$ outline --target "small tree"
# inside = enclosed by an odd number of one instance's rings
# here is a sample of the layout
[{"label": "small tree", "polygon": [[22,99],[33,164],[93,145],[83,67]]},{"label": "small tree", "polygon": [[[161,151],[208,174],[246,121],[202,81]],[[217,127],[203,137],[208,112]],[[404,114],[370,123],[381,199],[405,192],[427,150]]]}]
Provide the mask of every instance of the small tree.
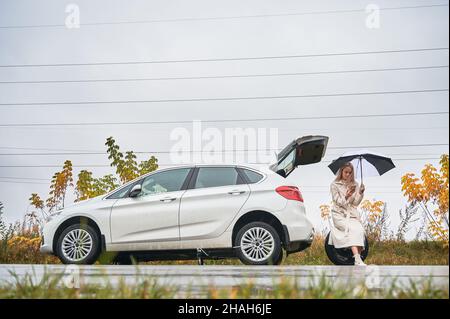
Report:
[{"label": "small tree", "polygon": [[364,200],[361,204],[361,221],[365,229],[367,236],[375,240],[380,240],[387,234],[387,230],[389,225],[389,221],[386,202],[374,200],[374,201],[368,200]]},{"label": "small tree", "polygon": [[107,193],[112,190],[118,187],[117,178],[110,174],[104,176],[100,178],[92,178],[92,172],[82,170],[78,175],[78,180],[76,183],[76,187],[75,192],[77,197],[75,201],[81,201],[101,195]]},{"label": "small tree", "polygon": [[408,173],[402,177],[402,191],[412,205],[420,207],[423,211],[427,219],[427,223],[428,231],[433,238],[443,242],[444,246],[448,246],[449,238],[449,225],[448,221],[449,209],[449,156],[445,154],[441,156],[439,170],[430,164],[427,164],[421,172],[421,177],[419,178],[413,173]]},{"label": "small tree", "polygon": [[0,202],[0,240],[4,239],[7,233],[8,228],[7,227],[3,219],[3,211],[4,207],[2,202]]},{"label": "small tree", "polygon": [[44,219],[59,209],[64,208],[64,204],[68,187],[73,186],[73,182],[72,165],[71,161],[67,160],[64,163],[63,168],[60,172],[56,172],[53,176],[50,186],[49,196],[45,202],[37,193],[32,193],[30,198],[29,198],[31,206],[35,208],[39,213],[40,217],[35,211],[33,212],[29,212],[34,219]]},{"label": "small tree", "polygon": [[[410,229],[410,225],[414,223],[418,220],[418,218],[414,218],[414,215],[415,217],[418,211],[418,207],[414,205],[410,204],[405,207],[404,212],[400,209],[399,212],[400,219],[400,223],[398,227],[396,236],[397,240],[402,241],[406,240],[405,239],[406,234],[409,230]],[[416,235],[416,239],[419,239],[421,234],[420,230],[419,230]]]},{"label": "small tree", "polygon": [[67,188],[70,186],[73,186],[72,162],[69,160],[65,160],[62,171],[55,173],[52,179],[50,187],[49,197],[46,202],[47,207],[49,208],[49,212],[63,208],[65,200]]},{"label": "small tree", "polygon": [[116,168],[116,173],[119,177],[122,183],[125,183],[134,179],[139,176],[155,170],[158,168],[157,159],[153,156],[148,160],[142,161],[138,164],[136,161],[136,155],[131,151],[127,151],[125,157],[120,151],[120,147],[116,143],[113,137],[109,137],[105,144],[108,148],[107,151],[108,155],[108,159],[112,160],[110,165]]},{"label": "small tree", "polygon": [[[125,156],[120,152],[120,148],[112,137],[109,137],[106,142],[108,158],[111,160],[111,166],[116,168],[117,177],[111,174],[98,178],[93,177],[92,172],[85,170],[80,171],[77,177],[78,178],[74,185],[72,169],[72,161],[66,160],[62,170],[54,174],[50,187],[49,197],[44,201],[38,194],[33,193],[29,199],[32,207],[37,210],[44,219],[55,211],[64,207],[66,195],[68,188],[75,186],[76,201],[80,201],[102,195],[111,191],[120,186],[120,183],[125,183],[147,173],[158,169],[157,159],[153,156],[146,160],[137,163],[136,156],[133,151],[127,151]],[[36,212],[31,212],[33,217],[37,216]]]}]

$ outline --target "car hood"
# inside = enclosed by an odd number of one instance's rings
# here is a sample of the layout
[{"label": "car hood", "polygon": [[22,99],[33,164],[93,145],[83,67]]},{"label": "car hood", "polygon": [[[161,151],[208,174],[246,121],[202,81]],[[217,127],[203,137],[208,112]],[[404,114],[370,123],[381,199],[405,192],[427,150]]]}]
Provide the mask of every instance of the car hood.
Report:
[{"label": "car hood", "polygon": [[[75,212],[83,211],[87,211],[95,208],[99,208],[107,206],[111,206],[115,201],[111,201],[103,200],[104,195],[102,195],[97,197],[86,200],[72,204],[63,208],[61,211],[62,214],[67,214]],[[103,205],[101,204],[104,203]]]}]

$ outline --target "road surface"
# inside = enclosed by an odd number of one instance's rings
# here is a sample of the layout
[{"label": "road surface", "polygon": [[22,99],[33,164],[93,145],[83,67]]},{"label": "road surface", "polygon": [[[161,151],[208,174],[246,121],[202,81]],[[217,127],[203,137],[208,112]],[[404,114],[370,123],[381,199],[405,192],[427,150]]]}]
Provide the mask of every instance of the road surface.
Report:
[{"label": "road surface", "polygon": [[275,283],[281,280],[296,280],[300,289],[316,285],[324,276],[336,285],[365,285],[368,289],[382,290],[390,287],[395,282],[396,286],[409,287],[413,283],[417,284],[429,280],[433,287],[448,290],[449,284],[449,266],[369,266],[365,267],[345,266],[227,266],[205,265],[201,266],[193,265],[141,265],[137,266],[109,265],[85,265],[81,266],[67,265],[26,265],[11,264],[7,265],[0,265],[0,284],[6,282],[13,283],[18,279],[28,275],[37,283],[45,274],[51,276],[64,274],[62,284],[69,282],[80,284],[97,284],[102,285],[108,282],[112,285],[116,285],[122,280],[131,285],[147,278],[153,278],[158,284],[166,286],[175,286],[180,294],[189,291],[193,295],[200,294],[206,287],[228,288],[252,282],[257,288],[270,288]]}]

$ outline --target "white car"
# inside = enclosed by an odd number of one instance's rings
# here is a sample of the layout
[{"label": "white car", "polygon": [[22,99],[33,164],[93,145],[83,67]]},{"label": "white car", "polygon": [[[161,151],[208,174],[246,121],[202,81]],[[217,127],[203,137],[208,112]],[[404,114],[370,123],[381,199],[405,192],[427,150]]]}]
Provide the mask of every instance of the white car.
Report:
[{"label": "white car", "polygon": [[131,259],[140,260],[215,258],[228,258],[237,257],[245,264],[259,265],[280,264],[283,257],[283,249],[289,254],[306,249],[312,242],[314,229],[306,215],[302,196],[298,188],[287,183],[285,178],[298,166],[320,162],[324,155],[329,137],[321,136],[307,136],[295,140],[279,153],[277,163],[265,169],[257,169],[253,166],[241,165],[203,165],[181,166],[158,170],[140,177],[107,194],[65,208],[57,213],[44,225],[41,252],[58,256],[64,264],[93,264],[103,252],[116,252],[118,263],[129,263]]}]

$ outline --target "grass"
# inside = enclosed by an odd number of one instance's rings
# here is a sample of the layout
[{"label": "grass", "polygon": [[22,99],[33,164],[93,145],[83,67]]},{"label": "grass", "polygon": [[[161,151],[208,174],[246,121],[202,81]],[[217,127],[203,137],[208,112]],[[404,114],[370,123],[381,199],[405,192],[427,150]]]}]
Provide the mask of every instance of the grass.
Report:
[{"label": "grass", "polygon": [[[434,241],[415,241],[405,242],[393,240],[385,240],[383,241],[370,241],[370,252],[367,261],[370,264],[383,265],[449,265],[449,249],[443,247],[442,243]],[[59,263],[59,260],[53,256],[44,255],[39,252],[40,238],[28,238],[21,236],[17,236],[7,241],[0,241],[0,264],[52,264]],[[322,237],[317,237],[309,248],[301,252],[289,255],[283,262],[283,265],[331,265],[325,253],[324,246],[324,241]],[[162,265],[178,265],[182,264],[191,265],[197,264],[197,260],[190,260],[186,261],[156,261],[148,262],[145,264]],[[206,264],[219,265],[241,265],[240,261],[236,259],[222,259],[220,260],[205,260]]]},{"label": "grass", "polygon": [[51,276],[46,274],[38,281],[34,279],[35,277],[29,274],[22,277],[12,274],[14,278],[14,282],[0,284],[0,299],[151,299],[174,298],[177,291],[172,287],[160,286],[156,284],[156,281],[150,278],[143,280],[133,285],[126,284],[122,279],[117,286],[113,286],[105,276],[104,285],[82,285],[78,288],[72,288],[64,286],[63,274]]},{"label": "grass", "polygon": [[119,280],[118,286],[113,286],[105,277],[105,284],[97,285],[81,284],[79,288],[69,288],[62,283],[62,275],[52,275],[44,274],[41,280],[37,281],[30,274],[22,277],[13,274],[14,282],[0,284],[0,299],[37,299],[41,298],[50,299],[141,299],[188,298],[233,299],[237,298],[248,299],[258,298],[267,299],[372,299],[376,298],[393,299],[449,299],[448,285],[445,289],[433,287],[429,279],[417,284],[412,283],[406,288],[399,287],[394,283],[388,289],[371,291],[364,286],[339,285],[322,275],[316,283],[311,280],[307,287],[299,287],[296,282],[283,279],[269,287],[256,287],[251,281],[242,285],[224,289],[219,289],[215,287],[206,287],[198,294],[193,294],[189,287],[184,291],[179,291],[176,287],[158,285],[157,281],[150,277],[140,277],[136,284],[131,285]]},{"label": "grass", "polygon": [[[393,240],[378,241],[370,241],[369,254],[367,261],[368,264],[383,265],[449,265],[449,249],[443,247],[442,243],[434,241],[415,241],[405,242]],[[324,248],[324,239],[318,236],[309,248],[301,252],[289,255],[283,262],[283,265],[330,265],[332,264],[326,255]],[[222,260],[206,260],[205,263],[215,265],[241,265],[240,261],[236,259],[224,259]],[[155,261],[149,262],[146,264],[196,264],[198,261]]]},{"label": "grass", "polygon": [[207,298],[232,299],[236,298],[249,299],[255,298],[260,299],[449,299],[449,287],[443,288],[432,287],[431,280],[425,280],[419,283],[413,283],[412,281],[408,287],[402,287],[394,283],[388,288],[384,290],[371,290],[363,285],[352,286],[335,284],[332,280],[322,276],[315,285],[311,279],[309,286],[303,288],[299,287],[296,282],[286,280],[282,280],[268,289],[259,289],[250,283],[242,286],[229,289],[223,289],[209,288]]}]

